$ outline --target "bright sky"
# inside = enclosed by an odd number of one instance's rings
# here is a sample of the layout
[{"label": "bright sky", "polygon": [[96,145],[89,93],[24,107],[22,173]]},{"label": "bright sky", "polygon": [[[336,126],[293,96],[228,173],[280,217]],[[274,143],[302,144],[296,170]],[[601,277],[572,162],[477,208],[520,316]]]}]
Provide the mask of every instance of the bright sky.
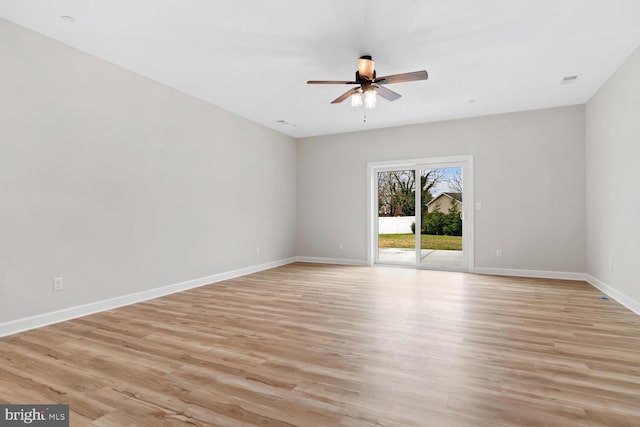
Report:
[{"label": "bright sky", "polygon": [[453,191],[448,184],[448,180],[454,177],[457,172],[461,174],[461,167],[452,167],[448,168],[440,168],[443,172],[443,179],[440,183],[436,185],[432,191],[432,194],[434,197],[443,192],[449,192]]}]

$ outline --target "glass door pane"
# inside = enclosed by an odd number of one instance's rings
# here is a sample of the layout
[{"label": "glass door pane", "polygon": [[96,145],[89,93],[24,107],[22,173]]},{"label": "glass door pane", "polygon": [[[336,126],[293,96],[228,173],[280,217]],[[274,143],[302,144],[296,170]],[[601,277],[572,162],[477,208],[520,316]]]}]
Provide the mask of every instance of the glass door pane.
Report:
[{"label": "glass door pane", "polygon": [[466,269],[463,247],[463,166],[448,166],[435,168],[425,167],[419,169],[421,183],[420,200],[421,229],[420,234],[420,266],[439,269]]},{"label": "glass door pane", "polygon": [[388,264],[408,264],[415,265],[417,257],[416,249],[416,238],[414,233],[415,223],[416,202],[415,181],[416,171],[412,169],[377,171],[378,245],[377,262]]}]

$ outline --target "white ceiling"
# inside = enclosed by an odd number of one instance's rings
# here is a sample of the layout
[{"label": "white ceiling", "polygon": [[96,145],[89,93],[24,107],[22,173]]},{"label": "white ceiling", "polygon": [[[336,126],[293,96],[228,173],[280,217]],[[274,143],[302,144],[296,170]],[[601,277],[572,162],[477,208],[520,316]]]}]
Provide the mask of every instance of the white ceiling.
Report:
[{"label": "white ceiling", "polygon": [[[294,137],[318,135],[523,110],[585,103],[640,43],[640,0],[313,0],[93,0],[0,0],[1,17]],[[306,79],[351,79],[355,74],[357,58],[365,53],[374,56],[378,76],[427,69],[430,80],[389,86],[404,96],[393,104],[381,99],[363,124],[363,110],[350,107],[349,101],[334,106],[329,103],[348,88],[343,86],[307,86]],[[561,77],[578,74],[580,78],[571,85],[560,85]],[[68,14],[76,19],[75,25],[63,22],[59,17]],[[295,125],[281,125],[275,121],[283,119]]]}]

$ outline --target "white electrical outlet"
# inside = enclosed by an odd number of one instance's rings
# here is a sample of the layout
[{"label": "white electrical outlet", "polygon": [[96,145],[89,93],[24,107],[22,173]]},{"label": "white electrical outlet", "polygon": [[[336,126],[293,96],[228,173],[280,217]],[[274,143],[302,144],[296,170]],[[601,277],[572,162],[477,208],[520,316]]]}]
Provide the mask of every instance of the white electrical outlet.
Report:
[{"label": "white electrical outlet", "polygon": [[339,242],[338,245],[339,250],[342,251],[344,247],[343,243],[341,242]]},{"label": "white electrical outlet", "polygon": [[259,255],[260,255],[261,251],[259,247],[256,247],[256,254]]},{"label": "white electrical outlet", "polygon": [[503,252],[502,249],[496,249],[496,257],[501,257],[503,256]]},{"label": "white electrical outlet", "polygon": [[56,291],[60,291],[64,289],[64,286],[63,277],[58,277],[53,279],[53,290]]}]

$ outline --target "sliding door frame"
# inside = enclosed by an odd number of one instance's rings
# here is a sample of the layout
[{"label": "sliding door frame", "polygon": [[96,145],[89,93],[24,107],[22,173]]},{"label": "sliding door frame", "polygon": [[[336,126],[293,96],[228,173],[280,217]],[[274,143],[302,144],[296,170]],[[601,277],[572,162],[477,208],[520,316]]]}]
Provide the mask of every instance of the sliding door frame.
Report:
[{"label": "sliding door frame", "polygon": [[[377,172],[388,170],[414,170],[418,171],[424,167],[436,164],[443,166],[447,164],[462,164],[464,172],[464,192],[462,212],[463,216],[463,252],[466,259],[466,269],[462,271],[474,272],[474,182],[473,155],[438,157],[376,162],[368,162],[367,167],[367,207],[368,211],[367,220],[367,265],[373,265],[377,262],[378,240],[378,224]],[[396,264],[402,266],[423,269],[429,269],[429,267],[422,266],[420,262],[416,262],[416,265],[408,264]],[[416,258],[419,259],[420,250],[418,246],[420,237],[416,233]],[[416,190],[416,206],[420,206],[420,192]],[[416,217],[416,230],[421,230],[418,227],[420,219]]]}]

